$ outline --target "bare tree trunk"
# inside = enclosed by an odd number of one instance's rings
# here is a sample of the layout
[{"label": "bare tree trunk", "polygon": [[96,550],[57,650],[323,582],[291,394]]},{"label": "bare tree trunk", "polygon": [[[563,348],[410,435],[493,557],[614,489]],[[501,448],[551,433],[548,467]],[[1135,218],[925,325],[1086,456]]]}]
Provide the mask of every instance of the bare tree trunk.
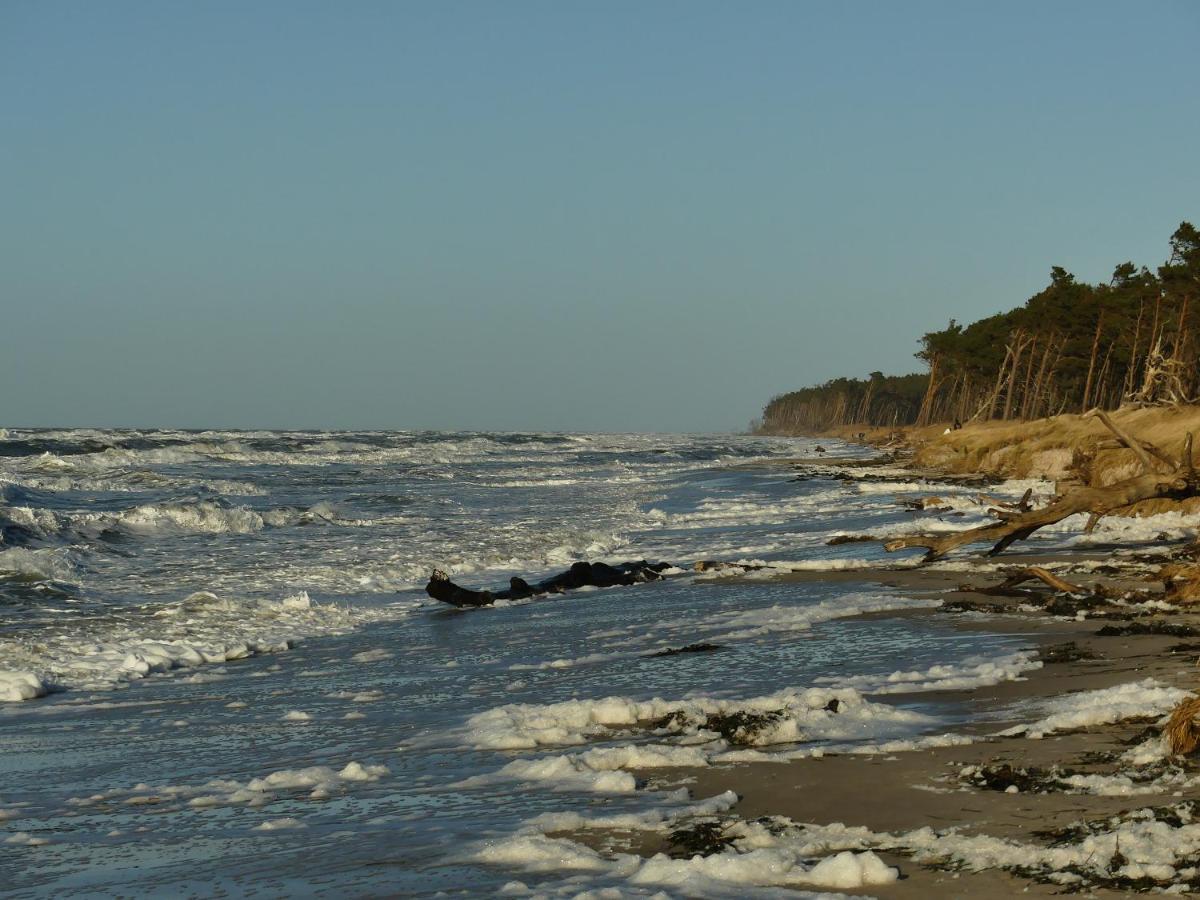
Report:
[{"label": "bare tree trunk", "polygon": [[1053,333],[1048,339],[1039,368],[1033,392],[1029,399],[1028,409],[1024,412],[1023,418],[1035,418],[1042,399],[1042,392],[1049,359],[1054,346],[1055,335]]},{"label": "bare tree trunk", "polygon": [[1189,301],[1188,294],[1185,293],[1181,305],[1179,318],[1177,326],[1177,334],[1174,351],[1171,359],[1182,362],[1182,353],[1186,340],[1185,324]]},{"label": "bare tree trunk", "polygon": [[[1010,513],[998,510],[1002,521],[956,532],[905,536],[885,541],[884,547],[888,552],[920,546],[927,550],[924,561],[934,560],[959,547],[978,542],[993,542],[989,556],[1000,553],[1016,540],[1023,540],[1042,527],[1056,523],[1078,513],[1089,512],[1088,531],[1104,515],[1146,499],[1162,498],[1181,499],[1200,495],[1200,481],[1192,461],[1192,434],[1188,432],[1179,462],[1173,461],[1153,445],[1133,438],[1116,425],[1103,411],[1093,410],[1090,414],[1100,419],[1121,444],[1133,451],[1141,464],[1141,473],[1106,487],[1081,487],[1060,496],[1042,509]],[[1160,468],[1170,468],[1170,472],[1155,471],[1156,460]]]},{"label": "bare tree trunk", "polygon": [[1008,382],[1003,415],[1004,420],[1010,419],[1013,405],[1016,379],[1020,359],[1023,352],[1029,346],[1029,341],[1019,329],[1016,334],[1014,354]]},{"label": "bare tree trunk", "polygon": [[918,415],[916,423],[918,427],[928,425],[933,399],[937,386],[937,379],[940,360],[940,356],[935,355],[931,361],[928,384]]},{"label": "bare tree trunk", "polygon": [[1006,346],[1006,352],[1005,357],[998,370],[995,386],[992,393],[988,407],[987,420],[994,419],[995,408],[1002,386],[1007,368],[1013,352],[1012,344]]},{"label": "bare tree trunk", "polygon": [[1090,359],[1080,411],[1081,415],[1089,409],[1089,403],[1096,361],[1103,322],[1103,310],[1101,310],[1098,319],[1091,352]]},{"label": "bare tree trunk", "polygon": [[1134,334],[1131,346],[1130,360],[1122,390],[1122,398],[1128,397],[1132,393],[1136,380],[1137,359],[1141,328],[1145,307],[1145,298],[1141,297],[1139,305],[1139,312],[1136,322]]},{"label": "bare tree trunk", "polygon": [[1030,391],[1036,354],[1037,340],[1035,336],[1031,341],[1025,375],[1023,380],[1021,402],[1017,415],[1023,419],[1027,418],[1025,413],[1029,403]]}]

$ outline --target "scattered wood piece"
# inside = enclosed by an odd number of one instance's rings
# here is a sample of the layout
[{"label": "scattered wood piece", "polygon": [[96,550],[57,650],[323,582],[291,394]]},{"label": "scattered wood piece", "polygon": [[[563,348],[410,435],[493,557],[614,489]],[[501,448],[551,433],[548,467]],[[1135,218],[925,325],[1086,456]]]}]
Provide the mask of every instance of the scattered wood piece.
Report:
[{"label": "scattered wood piece", "polygon": [[1183,605],[1200,603],[1200,564],[1167,564],[1160,569],[1156,577],[1162,581],[1164,589],[1164,599],[1169,602]]},{"label": "scattered wood piece", "polygon": [[1200,725],[1197,721],[1197,717],[1200,713],[1200,697],[1194,697],[1183,701],[1172,711],[1164,732],[1172,754],[1185,756],[1195,752],[1200,745]]},{"label": "scattered wood piece", "polygon": [[1093,593],[1082,586],[1071,583],[1038,566],[1029,566],[1013,572],[1001,583],[992,587],[978,588],[973,589],[978,593],[1014,596],[1022,596],[1023,592],[1013,590],[1018,586],[1032,580],[1040,580],[1055,590],[1063,593],[1083,595]]}]

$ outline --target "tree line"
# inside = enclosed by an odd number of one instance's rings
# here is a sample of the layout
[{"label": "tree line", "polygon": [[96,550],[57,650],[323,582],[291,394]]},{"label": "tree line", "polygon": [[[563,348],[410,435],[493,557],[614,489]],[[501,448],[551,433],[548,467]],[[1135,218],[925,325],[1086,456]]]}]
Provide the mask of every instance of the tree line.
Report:
[{"label": "tree line", "polygon": [[1049,284],[1017,308],[963,326],[952,319],[945,329],[923,334],[917,355],[928,371],[895,377],[873,372],[866,379],[842,378],[774,397],[765,408],[757,429],[765,433],[807,433],[843,425],[898,426],[957,421],[964,423],[994,419],[1029,419],[1099,407],[1108,410],[1125,405],[1193,402],[1200,391],[1200,232],[1185,220],[1170,238],[1170,256],[1155,272],[1127,261],[1116,266],[1108,283],[1086,284],[1061,267],[1052,267]]}]

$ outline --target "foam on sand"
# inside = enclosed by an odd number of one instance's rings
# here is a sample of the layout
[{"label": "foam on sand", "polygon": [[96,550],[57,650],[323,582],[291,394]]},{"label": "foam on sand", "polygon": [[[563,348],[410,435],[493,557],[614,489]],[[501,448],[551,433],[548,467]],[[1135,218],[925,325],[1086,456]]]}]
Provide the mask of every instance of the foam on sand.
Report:
[{"label": "foam on sand", "polygon": [[[1194,819],[1190,802],[1172,807],[1135,810],[1104,821],[1082,825],[1070,839],[1048,846],[950,829],[938,832],[928,826],[903,833],[878,832],[841,823],[805,824],[775,816],[768,820],[714,822],[728,847],[717,853],[679,861],[660,854],[648,859],[620,852],[608,858],[566,838],[551,838],[532,824],[521,833],[483,844],[472,857],[477,861],[535,872],[564,871],[587,875],[586,885],[597,888],[613,885],[663,885],[693,896],[724,892],[736,885],[752,897],[754,887],[811,886],[846,890],[895,881],[900,873],[877,857],[879,850],[911,857],[915,863],[970,871],[1005,870],[1053,884],[1081,888],[1109,886],[1120,888],[1137,879],[1168,893],[1179,893],[1200,877],[1195,861],[1200,849],[1200,825]],[[670,818],[656,829],[666,831]]]},{"label": "foam on sand", "polygon": [[542,746],[570,746],[613,736],[612,728],[659,722],[670,718],[663,727],[676,733],[698,735],[709,717],[758,714],[760,727],[742,734],[742,742],[757,746],[818,740],[851,740],[910,733],[936,721],[920,713],[869,702],[857,690],[820,687],[807,689],[789,688],[765,696],[736,700],[702,697],[672,700],[657,698],[641,701],[615,695],[594,700],[573,700],[550,704],[511,704],[476,714],[467,721],[464,736],[469,744],[480,749],[530,749]]},{"label": "foam on sand", "polygon": [[1041,702],[1037,706],[1048,715],[1034,722],[1013,727],[1000,732],[1001,737],[1024,735],[1035,740],[1055,732],[1114,723],[1134,718],[1165,715],[1189,694],[1183,690],[1165,685],[1151,677],[1139,682],[1133,682],[1098,690],[1087,691]]},{"label": "foam on sand", "polygon": [[[816,886],[849,889],[894,882],[899,876],[899,870],[885,865],[874,852],[843,852],[809,865],[803,857],[787,848],[759,848],[742,851],[733,850],[687,859],[673,859],[661,853],[647,859],[620,852],[610,859],[576,842],[535,833],[524,833],[485,844],[472,855],[475,862],[518,868],[530,872],[552,872],[565,871],[603,876],[605,881],[633,886],[666,887],[688,896],[706,896],[715,891],[724,893],[735,886],[747,890],[742,896],[756,896],[759,888]],[[798,893],[799,898],[814,895]]]}]

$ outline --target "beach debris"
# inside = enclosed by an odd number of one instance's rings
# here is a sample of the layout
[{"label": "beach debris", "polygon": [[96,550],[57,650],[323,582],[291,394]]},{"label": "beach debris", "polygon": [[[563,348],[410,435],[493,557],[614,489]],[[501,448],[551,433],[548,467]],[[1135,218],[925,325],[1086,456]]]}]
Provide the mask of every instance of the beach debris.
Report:
[{"label": "beach debris", "polygon": [[1178,500],[1200,495],[1200,476],[1194,467],[1192,453],[1193,434],[1188,433],[1179,460],[1173,460],[1154,445],[1129,435],[1102,410],[1094,409],[1088,415],[1099,419],[1121,444],[1133,452],[1139,464],[1140,473],[1105,487],[1078,487],[1053,499],[1047,506],[1039,509],[1000,511],[1000,521],[960,531],[899,536],[884,541],[884,549],[889,552],[910,548],[925,548],[924,562],[933,561],[960,547],[979,542],[993,543],[988,555],[997,555],[1016,541],[1026,539],[1038,530],[1080,513],[1090,514],[1084,531],[1089,534],[1103,516],[1144,500],[1163,498]]},{"label": "beach debris", "polygon": [[954,509],[944,498],[936,496],[929,496],[921,498],[913,498],[897,497],[896,500],[899,505],[912,512],[948,513]]},{"label": "beach debris", "polygon": [[468,589],[455,584],[443,570],[434,569],[426,586],[426,592],[432,598],[460,608],[492,605],[496,600],[523,599],[561,593],[586,586],[607,587],[640,583],[662,579],[664,571],[673,567],[668,562],[652,563],[642,560],[610,566],[604,563],[576,562],[566,571],[533,585],[518,577],[510,578],[510,589],[494,592]]},{"label": "beach debris", "polygon": [[1084,595],[1090,593],[1088,589],[1067,581],[1044,568],[1037,566],[1029,566],[1011,572],[1004,581],[994,587],[977,589],[978,593],[999,594],[1011,593],[1012,589],[1031,580],[1041,581],[1056,591],[1074,595]]},{"label": "beach debris", "polygon": [[1172,711],[1164,732],[1173,755],[1186,756],[1195,752],[1200,745],[1200,722],[1196,721],[1200,713],[1200,697],[1191,697],[1183,701]]},{"label": "beach debris", "polygon": [[[1010,571],[1004,582],[991,586],[979,587],[966,583],[958,585],[957,590],[964,593],[973,593],[995,596],[1023,598],[1030,602],[1038,601],[1048,615],[1064,617],[1076,617],[1080,612],[1101,610],[1104,616],[1129,618],[1129,614],[1123,611],[1112,601],[1127,598],[1127,594],[1120,593],[1097,583],[1090,588],[1075,584],[1041,567],[1031,566]],[[1056,592],[1047,598],[1037,593],[1021,586],[1031,581],[1039,581],[1049,586]],[[980,608],[975,604],[956,600],[952,608],[959,609]]]},{"label": "beach debris", "polygon": [[1059,777],[1075,774],[1071,770],[1045,769],[1037,767],[1014,767],[1008,764],[994,766],[968,766],[961,769],[958,776],[959,780],[973,787],[980,789],[1008,793],[1046,793],[1063,790]]},{"label": "beach debris", "polygon": [[1085,660],[1092,660],[1097,658],[1097,654],[1087,648],[1080,648],[1076,642],[1071,641],[1053,645],[1042,649],[1039,653],[1039,657],[1044,664],[1062,664]]},{"label": "beach debris", "polygon": [[650,723],[652,729],[681,730],[698,724],[700,729],[720,734],[728,743],[743,746],[752,746],[759,743],[758,738],[762,732],[782,721],[787,713],[784,709],[762,711],[738,710],[709,713],[699,723],[682,710],[676,710]]},{"label": "beach debris", "polygon": [[1176,637],[1195,637],[1200,636],[1200,630],[1195,627],[1177,623],[1172,623],[1161,620],[1153,620],[1149,622],[1132,622],[1122,625],[1106,625],[1097,631],[1096,635],[1102,637],[1120,637],[1138,635],[1160,635]]},{"label": "beach debris", "polygon": [[1008,501],[985,494],[978,495],[977,499],[980,504],[989,505],[987,513],[998,518],[1003,518],[1014,513],[1026,513],[1032,510],[1031,500],[1034,489],[1028,488],[1019,500],[1015,502]]},{"label": "beach debris", "polygon": [[696,856],[707,857],[721,852],[733,846],[734,838],[725,832],[725,823],[714,819],[694,821],[671,832],[667,838],[669,845],[668,855],[675,859],[690,859]]},{"label": "beach debris", "polygon": [[701,560],[694,563],[693,569],[697,572],[711,572],[732,570],[747,571],[757,571],[769,568],[768,566],[759,564],[730,562],[710,560]]},{"label": "beach debris", "polygon": [[723,649],[721,645],[709,643],[692,643],[679,648],[669,648],[650,654],[649,657],[669,657],[683,654],[694,653],[711,652]]}]

